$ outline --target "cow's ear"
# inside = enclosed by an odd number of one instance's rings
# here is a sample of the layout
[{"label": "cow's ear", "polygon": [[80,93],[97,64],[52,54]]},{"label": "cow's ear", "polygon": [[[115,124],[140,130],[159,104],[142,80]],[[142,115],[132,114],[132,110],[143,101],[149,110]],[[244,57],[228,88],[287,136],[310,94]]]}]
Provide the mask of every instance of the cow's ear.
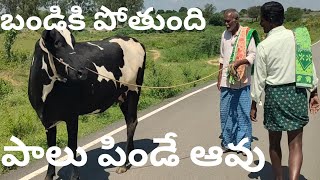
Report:
[{"label": "cow's ear", "polygon": [[43,40],[47,40],[48,39],[50,35],[50,31],[48,30],[44,30],[42,33],[42,38]]}]

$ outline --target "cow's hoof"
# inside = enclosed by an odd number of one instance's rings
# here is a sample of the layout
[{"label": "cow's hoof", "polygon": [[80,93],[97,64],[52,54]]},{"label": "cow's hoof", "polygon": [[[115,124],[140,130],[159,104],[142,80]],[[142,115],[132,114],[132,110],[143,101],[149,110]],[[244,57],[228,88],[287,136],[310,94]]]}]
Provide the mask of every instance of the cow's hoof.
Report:
[{"label": "cow's hoof", "polygon": [[53,176],[51,175],[46,175],[45,180],[53,180]]},{"label": "cow's hoof", "polygon": [[127,171],[127,167],[125,166],[120,166],[122,167],[118,167],[116,171],[116,173],[121,174],[126,172]]}]

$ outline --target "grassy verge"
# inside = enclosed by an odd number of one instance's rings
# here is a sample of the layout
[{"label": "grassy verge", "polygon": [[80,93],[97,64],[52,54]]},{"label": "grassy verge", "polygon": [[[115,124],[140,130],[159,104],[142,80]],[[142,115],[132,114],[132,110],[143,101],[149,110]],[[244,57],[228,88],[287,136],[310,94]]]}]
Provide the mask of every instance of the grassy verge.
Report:
[{"label": "grassy verge", "polygon": [[[19,34],[13,50],[17,58],[9,62],[5,59],[5,57],[0,49],[0,116],[2,119],[2,125],[0,128],[0,147],[14,145],[9,140],[12,135],[18,137],[27,145],[40,146],[46,149],[46,137],[44,129],[40,121],[37,117],[29,102],[27,94],[28,76],[34,44],[41,34],[38,32],[27,32]],[[132,34],[131,36],[136,38],[146,46],[147,50],[147,60],[144,85],[149,86],[170,86],[184,83],[199,79],[217,70],[217,67],[207,64],[207,58],[213,58],[215,54],[208,55],[207,52],[204,56],[199,46],[199,40],[204,41],[205,32],[186,32],[182,33],[162,34],[155,33],[153,34]],[[123,115],[116,104],[103,113],[96,115],[91,115],[81,116],[79,120],[79,138],[101,129],[110,124],[120,119],[123,119]],[[175,96],[186,90],[198,85],[196,83],[188,86],[171,89],[158,90],[150,89],[143,89],[139,103],[139,111],[156,104],[160,103],[163,99]],[[85,31],[76,33],[75,34],[77,41],[102,39],[115,34],[115,33],[92,32]],[[66,146],[67,142],[67,133],[65,123],[58,124],[57,145],[61,147]],[[162,55],[155,61],[150,50],[156,50]],[[193,56],[185,55],[178,51],[191,52],[196,51],[197,55]],[[0,174],[7,172],[10,168],[3,167],[1,163],[0,168]],[[22,153],[13,153],[19,159],[23,158]],[[222,28],[216,30],[217,37],[221,35]],[[1,158],[5,153],[1,147],[0,153]],[[21,58],[21,53],[26,58]],[[210,31],[216,31],[213,27]],[[4,38],[0,36],[0,40]]]}]

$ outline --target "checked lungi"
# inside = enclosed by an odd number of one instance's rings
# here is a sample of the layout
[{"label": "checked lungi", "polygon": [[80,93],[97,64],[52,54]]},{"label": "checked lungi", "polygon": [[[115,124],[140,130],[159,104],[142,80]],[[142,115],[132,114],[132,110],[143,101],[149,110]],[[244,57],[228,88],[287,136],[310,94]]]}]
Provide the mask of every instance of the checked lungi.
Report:
[{"label": "checked lungi", "polygon": [[222,144],[221,142],[222,147],[228,148],[228,144],[232,142],[235,146],[243,139],[247,137],[250,141],[243,146],[249,149],[251,148],[252,130],[252,126],[250,116],[251,105],[250,86],[246,86],[240,89],[232,89],[223,87],[221,88],[220,111],[221,127],[222,131],[221,136],[222,134]]}]

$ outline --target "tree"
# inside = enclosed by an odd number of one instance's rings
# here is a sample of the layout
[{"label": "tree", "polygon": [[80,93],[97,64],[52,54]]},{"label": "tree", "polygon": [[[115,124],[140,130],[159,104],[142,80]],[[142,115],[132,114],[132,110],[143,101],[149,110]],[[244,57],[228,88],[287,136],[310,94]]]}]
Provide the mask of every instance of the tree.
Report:
[{"label": "tree", "polygon": [[240,13],[239,11],[240,16],[243,16],[248,13],[247,9],[241,9]]},{"label": "tree", "polygon": [[303,14],[303,10],[299,8],[289,7],[285,13],[285,17],[286,21],[290,21],[293,22],[297,21],[301,19]]},{"label": "tree", "polygon": [[0,3],[6,14],[7,13],[13,15],[11,16],[16,16],[18,9],[19,0],[0,0]]},{"label": "tree", "polygon": [[40,4],[40,0],[21,0],[19,4],[18,5],[17,9],[18,14],[20,14],[24,19],[28,19],[27,18],[35,15],[38,16],[38,8],[40,7],[39,2]]},{"label": "tree", "polygon": [[224,24],[224,17],[222,13],[214,13],[209,20],[208,24],[216,26],[223,26]]},{"label": "tree", "polygon": [[0,0],[0,8],[6,13],[10,14],[15,17],[18,13],[20,15],[25,19],[26,19],[31,16],[36,15],[37,17],[38,13],[38,10],[42,5],[44,1],[45,0]]},{"label": "tree", "polygon": [[[62,4],[62,0],[39,0],[39,4],[40,4],[39,6],[44,8],[47,9],[43,11],[46,12],[50,13],[49,8],[52,6],[59,6],[62,12],[60,13],[62,14],[66,11],[68,10],[65,7],[64,9],[64,4],[68,4],[64,2]],[[70,1],[71,1],[73,0],[68,0]],[[66,1],[67,1],[67,0],[63,0]]]},{"label": "tree", "polygon": [[313,11],[311,9],[307,9],[306,14],[309,14]]},{"label": "tree", "polygon": [[157,14],[164,14],[165,12],[165,11],[161,9],[157,11]]},{"label": "tree", "polygon": [[14,43],[18,34],[18,31],[11,29],[13,30],[6,31],[5,34],[4,42],[4,46],[6,53],[8,59],[11,59],[12,54],[11,50]]},{"label": "tree", "polygon": [[2,3],[0,3],[0,14],[1,16],[4,9],[4,7]]},{"label": "tree", "polygon": [[126,0],[126,7],[127,7],[129,12],[127,13],[130,15],[134,15],[137,13],[135,12],[141,11],[144,7],[144,0]]},{"label": "tree", "polygon": [[[76,5],[80,7],[81,7],[83,14],[93,14],[96,6],[95,1],[96,0],[71,0],[72,1],[67,3],[68,4],[68,8],[71,9],[72,6]],[[67,1],[71,1],[69,0],[67,0]]]},{"label": "tree", "polygon": [[249,7],[247,11],[249,17],[253,19],[251,20],[255,19],[256,22],[260,14],[260,6],[252,6],[254,7]]},{"label": "tree", "polygon": [[185,7],[181,7],[179,10],[179,12],[187,12],[189,10]]},{"label": "tree", "polygon": [[209,19],[215,12],[216,11],[216,7],[212,4],[206,4],[204,7],[203,12],[203,16],[205,19]]},{"label": "tree", "polygon": [[70,10],[73,5],[78,5],[76,4],[75,4],[73,0],[41,0],[43,1],[39,1],[41,2],[41,6],[45,7],[45,8],[49,9],[49,7],[54,6],[59,6],[61,10],[61,14],[66,15],[66,12],[67,14],[68,10]]}]

